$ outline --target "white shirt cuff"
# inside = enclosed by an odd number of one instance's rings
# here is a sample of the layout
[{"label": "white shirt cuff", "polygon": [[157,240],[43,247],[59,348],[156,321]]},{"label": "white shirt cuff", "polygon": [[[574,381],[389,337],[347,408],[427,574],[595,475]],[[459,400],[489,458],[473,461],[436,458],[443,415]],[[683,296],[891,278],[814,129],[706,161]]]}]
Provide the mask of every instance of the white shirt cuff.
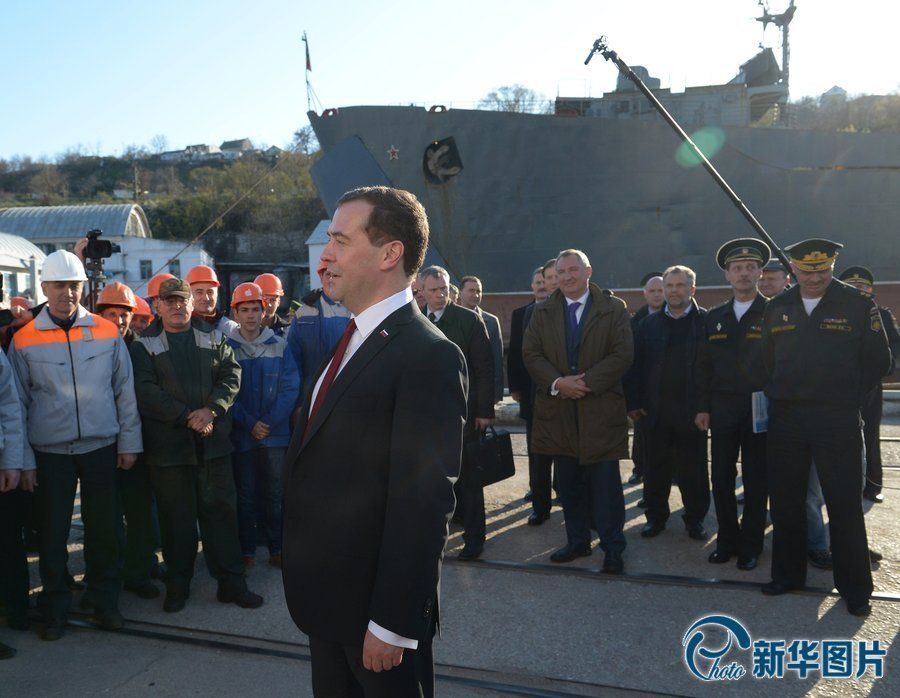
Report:
[{"label": "white shirt cuff", "polygon": [[557,388],[557,383],[561,378],[562,377],[558,378],[551,384],[550,393],[551,396],[556,396],[559,394],[559,390]]},{"label": "white shirt cuff", "polygon": [[373,621],[369,621],[368,630],[379,639],[386,643],[399,647],[413,650],[417,649],[418,641],[414,639],[405,638],[386,629],[377,624]]}]

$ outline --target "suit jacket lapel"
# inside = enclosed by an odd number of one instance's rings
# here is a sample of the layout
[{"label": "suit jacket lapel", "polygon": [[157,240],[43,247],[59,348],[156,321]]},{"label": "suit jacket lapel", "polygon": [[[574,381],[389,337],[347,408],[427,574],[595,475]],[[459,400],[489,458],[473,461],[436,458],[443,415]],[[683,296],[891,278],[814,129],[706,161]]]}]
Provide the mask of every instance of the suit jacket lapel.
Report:
[{"label": "suit jacket lapel", "polygon": [[[299,430],[301,421],[306,434],[298,450],[298,454],[319,429],[342,395],[357,376],[379,352],[393,340],[400,330],[400,326],[410,322],[417,310],[412,302],[391,314],[371,333],[353,355],[337,376],[316,413],[313,422],[306,429],[306,417],[298,421],[297,429]],[[321,367],[319,374],[325,368]]]}]

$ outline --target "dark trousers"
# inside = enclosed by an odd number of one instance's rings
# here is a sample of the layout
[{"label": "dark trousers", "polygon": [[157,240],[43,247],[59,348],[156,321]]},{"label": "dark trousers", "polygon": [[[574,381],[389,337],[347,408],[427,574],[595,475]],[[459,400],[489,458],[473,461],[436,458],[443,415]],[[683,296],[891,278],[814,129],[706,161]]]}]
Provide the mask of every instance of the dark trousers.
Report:
[{"label": "dark trousers", "polygon": [[677,477],[685,512],[682,517],[686,525],[701,524],[708,511],[710,503],[710,486],[708,473],[706,435],[702,432],[674,427],[661,420],[646,427],[647,458],[644,475],[644,499],[646,506],[646,517],[649,522],[664,524],[670,515],[669,500],[673,476]]},{"label": "dark trousers", "polygon": [[465,544],[478,547],[484,544],[486,536],[486,519],[483,489],[480,479],[471,464],[466,452],[466,446],[478,440],[478,433],[467,428],[464,432],[464,440],[460,476],[457,482],[457,507],[463,520],[463,540]]},{"label": "dark trousers", "polygon": [[625,512],[623,488],[619,471],[619,462],[613,460],[581,465],[576,458],[555,455],[559,495],[563,508],[568,544],[574,546],[588,546],[591,540],[590,525],[592,518],[600,539],[600,547],[606,552],[622,553],[627,545],[624,534]]},{"label": "dark trousers", "polygon": [[349,698],[353,697],[378,698],[431,698],[434,694],[434,673],[432,649],[432,640],[420,641],[416,650],[404,649],[401,665],[378,673],[364,669],[362,662],[362,645],[351,646],[310,636],[309,642],[312,665],[312,685],[315,698]]},{"label": "dark trousers", "polygon": [[880,384],[869,393],[863,405],[862,412],[864,440],[866,452],[866,465],[865,472],[866,478],[865,487],[874,492],[878,493],[882,491],[883,474],[880,441],[880,430],[882,418],[883,402],[883,389]]},{"label": "dark trousers", "polygon": [[167,592],[172,596],[183,597],[188,594],[196,560],[198,541],[197,526],[199,525],[207,568],[226,594],[237,594],[246,590],[238,533],[234,477],[230,457],[205,460],[196,465],[151,466],[151,478],[158,508],[163,554],[168,570],[166,577]]},{"label": "dark trousers", "polygon": [[633,470],[633,474],[643,477],[644,471],[644,467],[647,456],[645,425],[644,420],[637,420],[633,425],[632,452]]},{"label": "dark trousers", "polygon": [[21,490],[17,489],[0,495],[0,599],[3,603],[10,623],[21,626],[26,622],[28,606],[29,578],[24,538],[24,532],[26,508],[26,499],[32,495]]},{"label": "dark trousers", "polygon": [[48,621],[61,621],[66,618],[71,601],[71,592],[66,581],[67,549],[77,483],[80,482],[81,518],[84,525],[84,552],[87,593],[98,611],[117,608],[121,582],[118,566],[118,549],[116,535],[116,491],[117,453],[116,444],[83,454],[67,455],[35,451],[38,486],[36,490],[40,536],[39,567],[42,586],[41,605]]},{"label": "dark trousers", "polygon": [[870,597],[873,589],[868,546],[861,497],[861,433],[859,411],[851,407],[819,404],[776,401],[770,405],[767,446],[771,512],[774,530],[772,579],[798,588],[806,583],[806,542],[807,538],[805,504],[810,466],[814,462],[828,512],[835,587],[849,603],[862,603]]},{"label": "dark trousers", "polygon": [[143,456],[139,455],[131,470],[117,470],[118,513],[117,518],[117,536],[120,552],[120,563],[122,578],[125,583],[136,584],[148,581],[156,562],[154,537],[152,521],[152,495],[149,468]]},{"label": "dark trousers", "polygon": [[536,454],[531,451],[531,433],[533,420],[529,418],[526,422],[526,442],[528,451],[529,467],[529,484],[532,494],[532,506],[534,514],[543,515],[550,515],[552,503],[552,495],[551,486],[553,482],[552,477],[553,457],[545,454]]},{"label": "dark trousers", "polygon": [[[712,414],[712,491],[718,523],[716,549],[724,553],[758,557],[762,552],[766,521],[766,506],[768,494],[766,463],[766,433],[754,434],[752,428],[752,417],[749,413],[735,420],[730,420],[723,414],[721,419],[714,407]],[[735,491],[737,472],[736,464],[739,452],[741,456],[741,469],[744,491],[743,515],[739,524]]]},{"label": "dark trousers", "polygon": [[[280,554],[282,546],[282,507],[283,491],[282,478],[283,462],[286,448],[281,447],[265,447],[233,454],[234,474],[237,491],[237,510],[241,551],[244,556],[255,556],[258,538],[257,529],[258,519],[262,519],[270,554]],[[257,511],[261,499],[263,511]]]}]

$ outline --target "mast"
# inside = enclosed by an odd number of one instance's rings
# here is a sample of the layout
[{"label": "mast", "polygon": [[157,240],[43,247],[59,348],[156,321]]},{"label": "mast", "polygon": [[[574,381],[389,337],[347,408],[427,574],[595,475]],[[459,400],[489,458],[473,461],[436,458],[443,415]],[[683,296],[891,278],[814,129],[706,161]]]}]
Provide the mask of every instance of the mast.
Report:
[{"label": "mast", "polygon": [[306,32],[304,29],[302,36],[302,41],[305,45],[305,78],[307,102],[307,110],[308,112],[312,110],[312,98],[313,94],[310,82],[311,65],[308,41]]}]

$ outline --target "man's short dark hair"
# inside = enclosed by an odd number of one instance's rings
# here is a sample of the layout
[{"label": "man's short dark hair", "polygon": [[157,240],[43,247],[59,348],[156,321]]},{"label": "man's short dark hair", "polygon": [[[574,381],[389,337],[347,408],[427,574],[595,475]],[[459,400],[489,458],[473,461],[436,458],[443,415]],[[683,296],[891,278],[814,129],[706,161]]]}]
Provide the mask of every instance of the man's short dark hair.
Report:
[{"label": "man's short dark hair", "polygon": [[383,186],[373,186],[354,189],[341,196],[337,203],[338,207],[350,201],[359,200],[365,201],[373,206],[365,230],[372,245],[380,245],[394,241],[400,241],[404,247],[403,265],[406,275],[410,278],[414,276],[423,263],[429,237],[429,228],[426,213],[423,206],[413,194],[404,190]]},{"label": "man's short dark hair", "polygon": [[544,263],[540,269],[542,276],[545,276],[545,273],[548,268],[554,268],[554,270],[556,266],[557,258],[555,257],[548,260]]},{"label": "man's short dark hair", "polygon": [[466,275],[460,279],[460,289],[465,287],[466,283],[471,282],[476,282],[480,285],[484,286],[483,285],[479,278],[473,275]]}]

